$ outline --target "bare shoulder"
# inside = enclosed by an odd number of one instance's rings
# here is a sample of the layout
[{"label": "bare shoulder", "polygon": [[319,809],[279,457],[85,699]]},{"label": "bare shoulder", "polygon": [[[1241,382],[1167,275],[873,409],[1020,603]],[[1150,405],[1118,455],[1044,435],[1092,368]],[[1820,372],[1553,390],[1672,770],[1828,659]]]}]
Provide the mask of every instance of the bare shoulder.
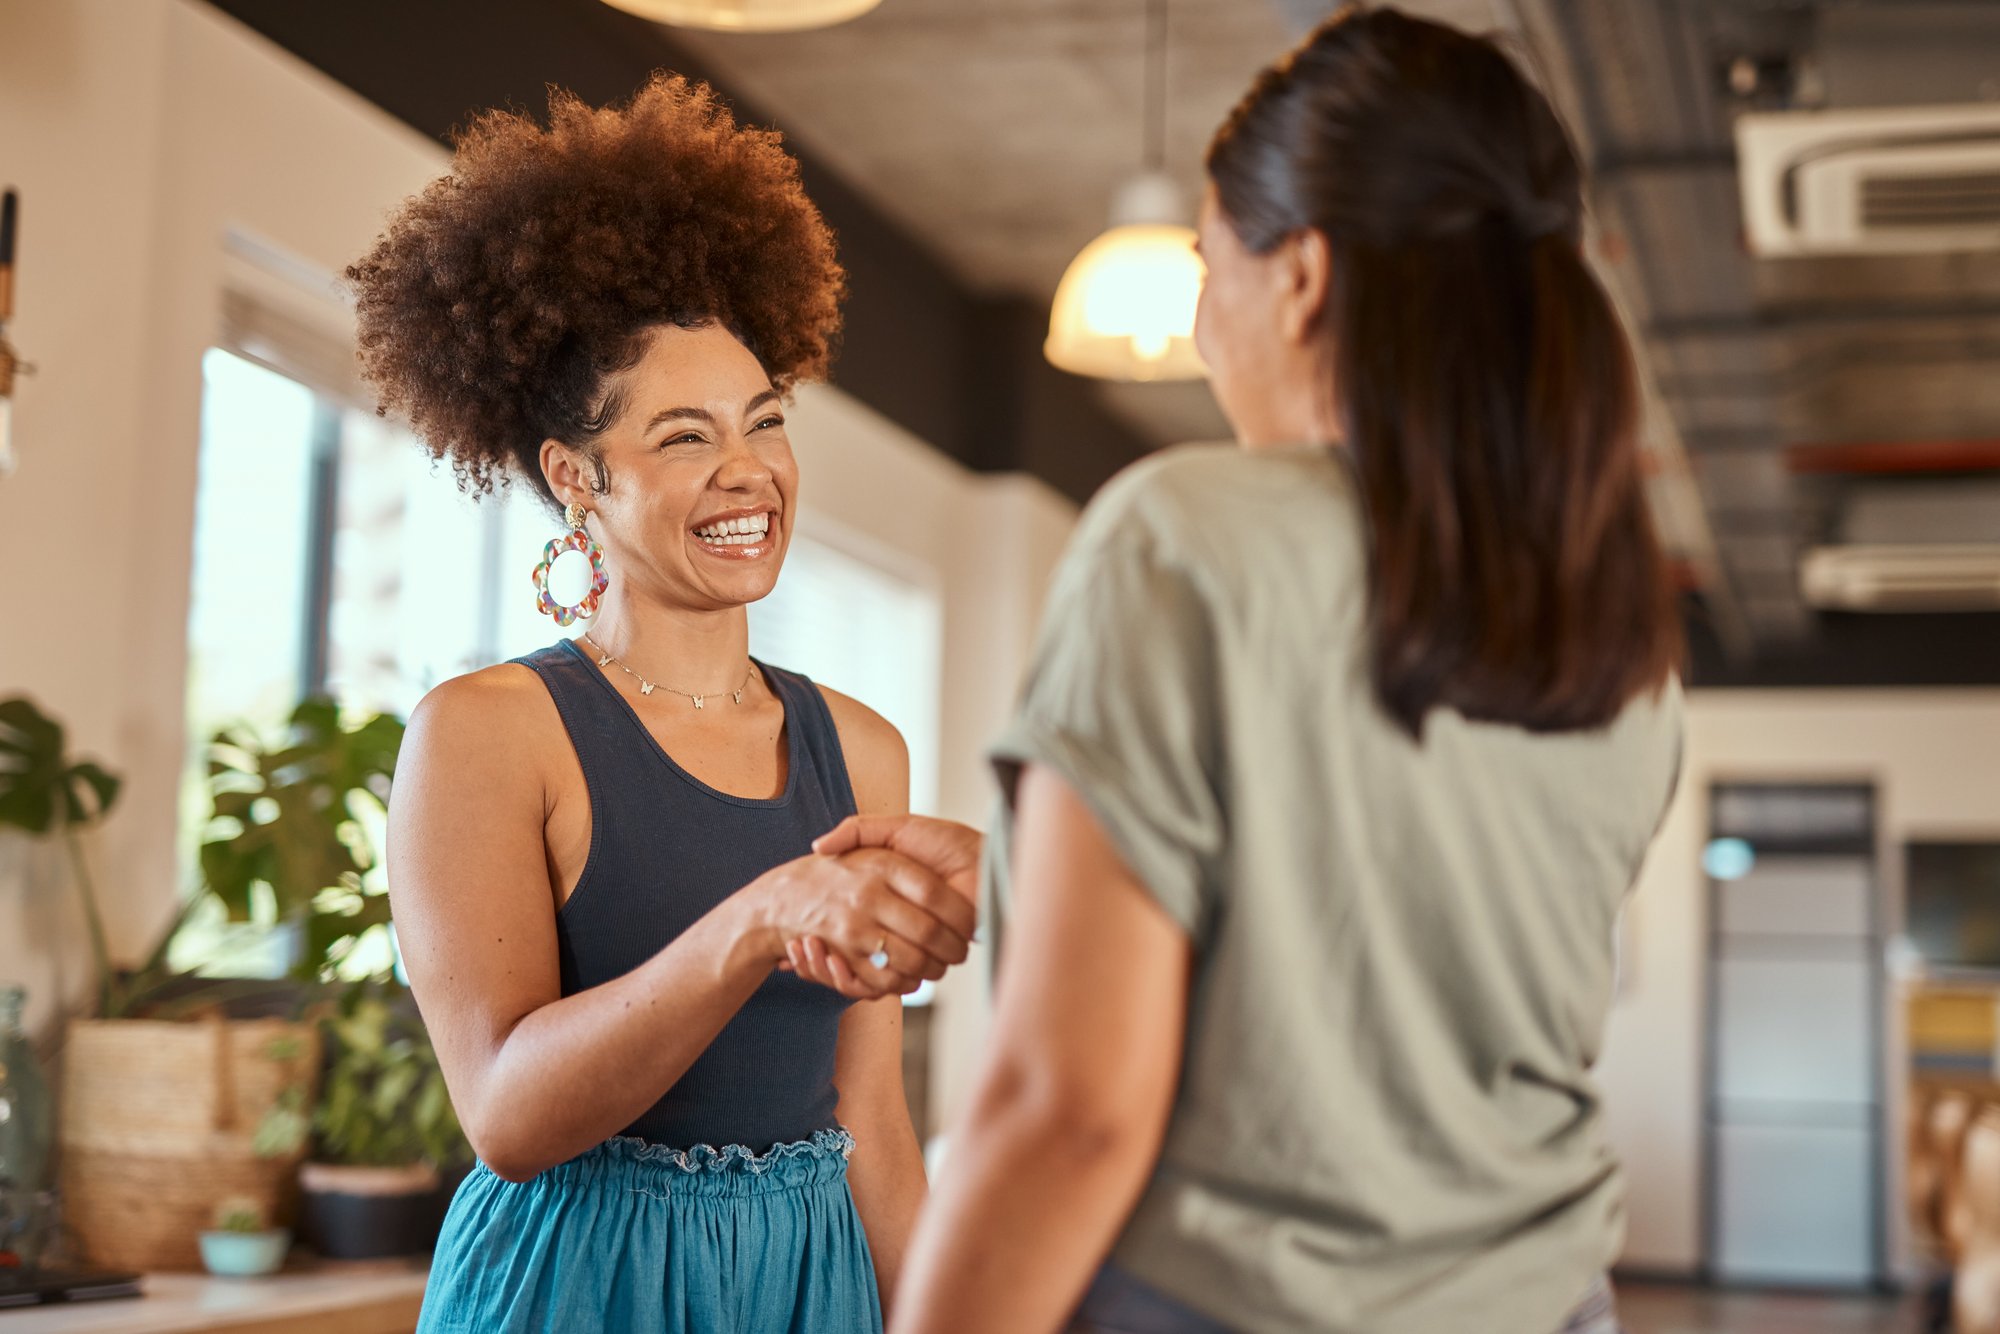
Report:
[{"label": "bare shoulder", "polygon": [[[416,941],[462,939],[466,928],[460,912],[496,921],[496,914],[524,913],[537,920],[552,911],[543,840],[564,732],[552,701],[530,668],[506,663],[449,680],[428,692],[411,713],[391,792],[387,843],[392,901],[406,950]],[[451,923],[429,918],[432,912],[445,912]]]},{"label": "bare shoulder", "polygon": [[864,758],[876,759],[895,758],[907,761],[907,747],[898,729],[875,710],[855,699],[825,686],[817,686],[828,705],[851,763]]},{"label": "bare shoulder", "polygon": [[863,813],[900,812],[907,808],[909,776],[908,746],[895,726],[870,707],[842,693],[823,686],[816,686],[826,701],[837,730],[859,806]]},{"label": "bare shoulder", "polygon": [[432,761],[463,762],[469,760],[523,760],[562,736],[560,717],[546,688],[530,667],[504,662],[445,681],[426,693],[410,716],[404,751]]}]

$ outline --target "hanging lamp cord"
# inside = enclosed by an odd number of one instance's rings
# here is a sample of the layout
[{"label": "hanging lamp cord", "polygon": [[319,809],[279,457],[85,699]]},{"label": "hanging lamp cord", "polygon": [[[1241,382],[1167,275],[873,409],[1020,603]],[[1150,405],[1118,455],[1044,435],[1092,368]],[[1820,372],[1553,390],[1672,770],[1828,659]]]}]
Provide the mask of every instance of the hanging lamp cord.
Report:
[{"label": "hanging lamp cord", "polygon": [[1168,44],[1168,0],[1147,0],[1147,43],[1144,166],[1149,170],[1163,170],[1165,165],[1167,48]]}]

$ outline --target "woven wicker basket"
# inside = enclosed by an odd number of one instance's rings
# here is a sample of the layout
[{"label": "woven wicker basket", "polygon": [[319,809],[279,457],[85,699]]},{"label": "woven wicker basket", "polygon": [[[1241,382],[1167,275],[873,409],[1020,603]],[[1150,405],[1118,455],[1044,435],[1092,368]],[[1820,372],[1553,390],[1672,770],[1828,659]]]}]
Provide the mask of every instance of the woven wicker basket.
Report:
[{"label": "woven wicker basket", "polygon": [[304,1152],[277,1158],[258,1157],[252,1146],[259,1124],[289,1085],[303,1086],[305,1107],[312,1106],[320,1065],[320,1037],[315,1027],[278,1020],[212,1021],[190,1023],[141,1020],[81,1021],[72,1025],[64,1057],[60,1129],[63,1211],[68,1230],[87,1260],[108,1267],[146,1271],[200,1269],[197,1233],[210,1226],[216,1205],[229,1198],[249,1199],[267,1210],[274,1226],[289,1226],[297,1209],[296,1168]]}]

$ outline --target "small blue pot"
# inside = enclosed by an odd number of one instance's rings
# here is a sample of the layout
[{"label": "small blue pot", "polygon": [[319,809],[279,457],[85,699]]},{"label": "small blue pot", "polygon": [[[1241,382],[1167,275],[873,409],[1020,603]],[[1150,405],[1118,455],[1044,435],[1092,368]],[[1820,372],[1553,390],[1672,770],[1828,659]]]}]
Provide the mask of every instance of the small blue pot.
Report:
[{"label": "small blue pot", "polygon": [[211,1274],[229,1277],[254,1277],[274,1273],[281,1267],[290,1245],[291,1233],[287,1228],[253,1233],[218,1231],[204,1231],[199,1236],[200,1249],[205,1266]]}]

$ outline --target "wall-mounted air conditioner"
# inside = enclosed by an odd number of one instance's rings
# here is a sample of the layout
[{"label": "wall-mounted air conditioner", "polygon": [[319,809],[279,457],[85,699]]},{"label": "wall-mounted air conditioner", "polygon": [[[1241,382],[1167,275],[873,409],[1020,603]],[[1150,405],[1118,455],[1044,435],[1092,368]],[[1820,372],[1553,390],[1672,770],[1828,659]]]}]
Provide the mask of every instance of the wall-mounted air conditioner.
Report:
[{"label": "wall-mounted air conditioner", "polygon": [[1759,255],[1920,252],[2000,248],[2000,103],[1961,106],[1743,114],[1736,123],[1740,186],[1751,249]]},{"label": "wall-mounted air conditioner", "polygon": [[1808,604],[1826,610],[1878,612],[1909,611],[2000,611],[2000,544],[1897,544],[1825,546],[1806,551],[1800,565],[1801,590]]}]

